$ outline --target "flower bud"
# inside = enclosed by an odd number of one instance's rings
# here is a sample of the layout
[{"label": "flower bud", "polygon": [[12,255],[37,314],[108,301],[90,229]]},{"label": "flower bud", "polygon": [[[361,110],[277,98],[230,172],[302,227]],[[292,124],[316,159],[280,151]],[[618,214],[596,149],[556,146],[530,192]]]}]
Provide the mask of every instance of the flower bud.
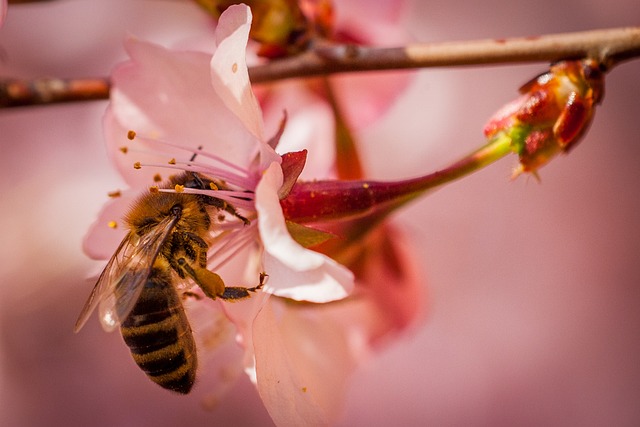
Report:
[{"label": "flower bud", "polygon": [[[254,16],[254,21],[250,31],[250,38],[260,44],[259,55],[264,57],[273,58],[287,56],[299,53],[305,50],[313,39],[317,37],[326,37],[330,32],[333,25],[333,12],[332,3],[328,0],[305,0],[301,1],[293,0],[246,0],[245,2],[251,9]],[[196,0],[198,4],[215,17],[219,17],[222,12],[238,1],[220,0]]]},{"label": "flower bud", "polygon": [[485,127],[484,132],[489,139],[510,138],[512,150],[520,156],[520,164],[514,172],[514,177],[523,172],[534,173],[560,152],[566,152],[575,147],[592,121],[595,105],[602,100],[604,89],[604,77],[602,66],[592,58],[583,60],[561,61],[552,65],[549,71],[540,75],[520,88],[521,96],[517,99],[506,105],[493,116]]}]

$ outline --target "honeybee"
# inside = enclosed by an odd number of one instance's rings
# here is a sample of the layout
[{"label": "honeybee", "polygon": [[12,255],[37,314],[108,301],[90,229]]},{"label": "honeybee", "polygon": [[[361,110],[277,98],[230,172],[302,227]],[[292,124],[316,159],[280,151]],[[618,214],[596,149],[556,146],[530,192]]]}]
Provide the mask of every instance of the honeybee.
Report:
[{"label": "honeybee", "polygon": [[[235,300],[246,298],[263,286],[266,275],[260,274],[260,284],[254,288],[226,287],[220,276],[206,268],[208,244],[206,239],[212,227],[210,211],[225,211],[247,224],[250,222],[223,200],[211,196],[173,192],[150,192],[140,197],[133,205],[125,219],[130,230],[100,275],[75,325],[75,333],[81,329],[96,306],[100,304],[100,318],[106,329],[115,329],[118,325],[134,360],[150,379],[165,388],[183,394],[189,393],[194,383],[197,365],[196,347],[192,331],[175,284],[181,280],[192,279],[208,297]],[[164,188],[184,188],[210,189],[215,182],[198,173],[186,172],[171,178]]]}]

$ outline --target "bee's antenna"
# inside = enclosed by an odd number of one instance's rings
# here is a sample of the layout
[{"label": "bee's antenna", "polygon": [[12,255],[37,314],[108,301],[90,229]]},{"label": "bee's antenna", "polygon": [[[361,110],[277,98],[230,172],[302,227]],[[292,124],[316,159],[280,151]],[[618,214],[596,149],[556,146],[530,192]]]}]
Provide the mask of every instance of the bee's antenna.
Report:
[{"label": "bee's antenna", "polygon": [[[194,152],[194,153],[190,159],[189,161],[194,161],[198,154],[198,152]],[[202,148],[204,147],[200,146],[196,149],[199,151],[203,149]]]},{"label": "bee's antenna", "polygon": [[[197,173],[192,171],[191,173],[197,186],[196,188],[204,189],[205,187],[203,182],[200,178]],[[194,152],[192,156],[189,161],[191,162],[194,161],[197,156],[199,151],[203,148],[200,144],[197,149],[198,151]]]}]

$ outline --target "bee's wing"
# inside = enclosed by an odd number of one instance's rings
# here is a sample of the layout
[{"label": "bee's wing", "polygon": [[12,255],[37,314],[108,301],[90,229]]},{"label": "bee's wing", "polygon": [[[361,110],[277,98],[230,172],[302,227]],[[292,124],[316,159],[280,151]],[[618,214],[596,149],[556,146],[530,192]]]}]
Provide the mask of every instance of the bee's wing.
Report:
[{"label": "bee's wing", "polygon": [[110,259],[100,275],[97,282],[83,308],[75,324],[74,331],[77,333],[84,325],[93,311],[100,301],[114,284],[112,278],[120,263],[118,260],[126,252],[125,249],[129,245],[132,238],[131,234],[127,234],[116,250],[114,254]]},{"label": "bee's wing", "polygon": [[139,238],[132,232],[125,237],[99,277],[97,282],[75,324],[74,331],[78,332],[84,325],[96,306],[100,303],[100,321],[106,330],[112,330],[120,324],[133,308],[146,282],[158,253],[179,218],[171,216],[162,221],[149,232]]}]

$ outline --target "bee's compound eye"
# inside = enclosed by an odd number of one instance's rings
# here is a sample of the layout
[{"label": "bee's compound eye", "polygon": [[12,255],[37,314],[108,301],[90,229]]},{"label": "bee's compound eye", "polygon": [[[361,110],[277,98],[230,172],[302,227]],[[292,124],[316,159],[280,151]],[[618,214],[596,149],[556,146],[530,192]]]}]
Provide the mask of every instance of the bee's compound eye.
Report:
[{"label": "bee's compound eye", "polygon": [[180,205],[174,205],[171,209],[171,214],[174,216],[180,216],[182,212],[182,206]]}]

